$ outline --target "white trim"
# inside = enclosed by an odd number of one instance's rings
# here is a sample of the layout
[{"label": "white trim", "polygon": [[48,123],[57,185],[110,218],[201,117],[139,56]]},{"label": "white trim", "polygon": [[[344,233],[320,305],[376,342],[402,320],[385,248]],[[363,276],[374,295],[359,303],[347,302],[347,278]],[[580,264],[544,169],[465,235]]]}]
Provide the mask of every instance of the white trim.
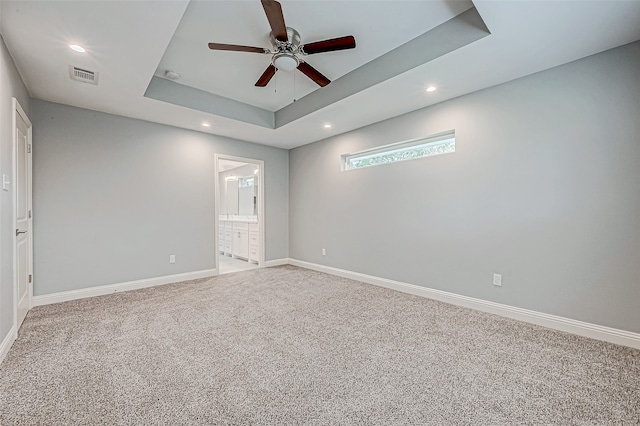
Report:
[{"label": "white trim", "polygon": [[114,284],[92,287],[88,288],[35,296],[33,298],[33,306],[39,306],[85,298],[115,293],[174,283],[191,280],[210,277],[218,274],[216,269],[205,270],[164,276]]},{"label": "white trim", "polygon": [[640,349],[640,334],[628,331],[612,328],[553,315],[492,302],[420,286],[350,271],[293,259],[288,259],[291,265],[297,266],[395,290],[448,303],[534,324],[553,329],[625,346]]},{"label": "white trim", "polygon": [[12,327],[7,334],[4,339],[0,344],[0,366],[4,360],[17,337],[17,332],[15,326]]},{"label": "white trim", "polygon": [[215,261],[216,268],[219,268],[219,240],[218,236],[219,230],[220,203],[219,160],[222,159],[258,165],[259,182],[258,193],[258,223],[260,239],[260,252],[258,262],[258,266],[262,267],[265,266],[265,202],[265,175],[264,160],[259,160],[223,154],[214,154],[214,185],[215,190],[214,205],[214,244],[216,256]]},{"label": "white trim", "polygon": [[265,261],[264,263],[264,267],[269,267],[280,266],[290,264],[290,259],[286,258],[280,258],[282,259],[277,259]]}]

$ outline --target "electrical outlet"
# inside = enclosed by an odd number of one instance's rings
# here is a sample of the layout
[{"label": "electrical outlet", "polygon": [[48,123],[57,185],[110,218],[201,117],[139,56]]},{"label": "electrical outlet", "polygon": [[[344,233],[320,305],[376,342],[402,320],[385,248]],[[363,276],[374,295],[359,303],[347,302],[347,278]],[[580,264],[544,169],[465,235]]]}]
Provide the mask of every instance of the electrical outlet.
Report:
[{"label": "electrical outlet", "polygon": [[502,286],[502,275],[500,274],[494,274],[493,277],[493,285],[496,286]]},{"label": "electrical outlet", "polygon": [[170,255],[169,258],[169,263],[175,263],[176,259],[176,256],[174,255]]},{"label": "electrical outlet", "polygon": [[324,247],[322,250],[322,255],[325,256],[326,254],[326,250]]}]

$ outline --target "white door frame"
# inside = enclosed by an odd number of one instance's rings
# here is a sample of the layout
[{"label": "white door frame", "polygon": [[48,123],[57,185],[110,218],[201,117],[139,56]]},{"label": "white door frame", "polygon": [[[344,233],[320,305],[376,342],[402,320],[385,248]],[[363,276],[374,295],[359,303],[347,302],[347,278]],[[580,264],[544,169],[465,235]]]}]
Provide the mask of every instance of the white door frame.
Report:
[{"label": "white door frame", "polygon": [[[13,134],[12,138],[13,142],[12,151],[12,174],[13,184],[12,188],[14,193],[12,198],[13,212],[13,229],[17,228],[17,166],[16,156],[17,154],[17,119],[19,114],[27,125],[28,129],[28,144],[32,146],[32,123],[16,98],[12,98],[13,107],[12,116]],[[18,331],[18,279],[16,267],[17,254],[16,245],[17,239],[16,235],[12,231],[13,250],[13,282],[14,296],[13,307],[14,309],[13,322],[16,332]],[[32,277],[31,283],[28,283],[28,289],[27,293],[29,310],[33,307],[33,241],[32,222],[33,214],[28,223],[27,231],[29,258],[29,273]],[[28,195],[27,205],[28,210],[32,210],[32,156],[28,154]]]},{"label": "white door frame", "polygon": [[258,221],[260,240],[260,252],[258,262],[259,267],[264,266],[265,260],[265,238],[264,191],[265,184],[264,173],[264,160],[259,160],[222,154],[214,154],[215,191],[214,218],[214,237],[216,258],[215,261],[216,275],[220,275],[219,254],[219,229],[220,201],[219,160],[228,160],[258,165],[259,184],[258,192]]}]

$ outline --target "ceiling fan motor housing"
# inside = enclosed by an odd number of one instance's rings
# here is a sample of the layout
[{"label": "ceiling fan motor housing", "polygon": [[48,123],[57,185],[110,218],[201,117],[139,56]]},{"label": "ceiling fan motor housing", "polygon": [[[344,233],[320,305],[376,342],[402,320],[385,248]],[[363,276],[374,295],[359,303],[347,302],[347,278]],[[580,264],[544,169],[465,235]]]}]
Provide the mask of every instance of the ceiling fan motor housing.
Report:
[{"label": "ceiling fan motor housing", "polygon": [[284,49],[288,50],[292,52],[298,52],[301,41],[300,33],[294,29],[290,27],[286,27],[288,39],[288,41],[280,41],[274,37],[273,33],[270,33],[270,39],[273,46],[278,50]]},{"label": "ceiling fan motor housing", "polygon": [[273,45],[277,52],[272,56],[272,64],[279,70],[289,72],[295,70],[298,66],[300,62],[296,55],[300,50],[299,47],[301,42],[301,38],[298,32],[294,29],[286,26],[287,30],[288,41],[281,41],[274,37],[273,33],[270,34],[270,38]]}]

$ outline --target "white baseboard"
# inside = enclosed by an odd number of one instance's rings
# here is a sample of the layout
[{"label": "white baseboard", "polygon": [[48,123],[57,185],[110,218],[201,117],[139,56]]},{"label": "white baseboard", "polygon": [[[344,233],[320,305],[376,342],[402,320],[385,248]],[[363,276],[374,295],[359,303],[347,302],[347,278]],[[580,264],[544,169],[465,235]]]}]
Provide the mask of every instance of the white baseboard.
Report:
[{"label": "white baseboard", "polygon": [[270,267],[286,265],[290,263],[290,259],[286,258],[280,258],[282,259],[277,259],[265,261],[263,265],[265,267]]},{"label": "white baseboard", "polygon": [[120,283],[55,293],[44,295],[33,296],[33,306],[39,306],[85,298],[139,289],[178,282],[197,279],[210,277],[216,275],[217,270],[215,269],[170,275]]},{"label": "white baseboard", "polygon": [[13,343],[17,337],[17,330],[14,324],[0,344],[0,364],[2,363],[9,351]]},{"label": "white baseboard", "polygon": [[288,259],[291,265],[297,266],[395,290],[485,312],[550,328],[612,343],[640,349],[640,334],[623,330],[607,327],[557,316],[469,297],[434,289],[340,269],[293,259]]}]

